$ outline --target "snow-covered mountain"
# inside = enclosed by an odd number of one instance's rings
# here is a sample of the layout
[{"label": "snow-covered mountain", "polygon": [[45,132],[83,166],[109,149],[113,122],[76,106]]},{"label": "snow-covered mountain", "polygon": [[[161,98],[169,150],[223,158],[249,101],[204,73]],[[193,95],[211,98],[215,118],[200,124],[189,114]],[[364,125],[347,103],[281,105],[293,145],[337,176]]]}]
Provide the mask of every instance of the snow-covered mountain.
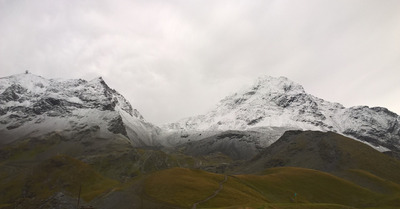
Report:
[{"label": "snow-covered mountain", "polygon": [[80,79],[48,79],[32,74],[19,74],[0,79],[0,144],[7,144],[19,139],[38,136],[56,132],[62,135],[69,136],[75,138],[83,137],[102,138],[117,136],[125,138],[134,146],[141,146],[158,145],[157,138],[159,128],[145,121],[141,114],[135,108],[134,110],[130,104],[123,96],[108,86],[101,77],[88,81]]},{"label": "snow-covered mountain", "polygon": [[211,139],[219,139],[222,132],[230,130],[249,131],[249,137],[242,133],[245,138],[256,146],[264,147],[268,146],[280,137],[285,131],[298,129],[307,130],[334,131],[374,145],[382,149],[400,150],[400,116],[382,107],[375,107],[371,108],[364,106],[346,108],[340,104],[329,102],[306,93],[301,85],[295,83],[283,77],[261,77],[248,89],[227,97],[220,102],[215,109],[203,115],[187,118],[175,123],[165,125],[161,129],[145,121],[138,111],[132,108],[129,102],[121,95],[106,84],[102,78],[87,81],[80,79],[47,79],[31,74],[19,74],[0,79],[0,145],[7,144],[19,139],[40,136],[51,133],[58,133],[70,138],[111,138],[117,136],[125,139],[134,146],[157,146],[161,145],[174,146],[191,141],[195,141],[208,138],[208,143],[213,143]]},{"label": "snow-covered mountain", "polygon": [[277,139],[284,130],[291,130],[295,129],[306,130],[334,131],[369,143],[376,146],[382,146],[389,149],[400,150],[400,117],[386,108],[361,106],[346,108],[342,104],[329,102],[306,93],[301,85],[295,83],[284,77],[277,78],[266,76],[258,79],[250,88],[227,97],[220,102],[215,109],[205,114],[184,119],[175,123],[168,124],[164,126],[164,134],[169,144],[180,143],[186,140],[196,140],[200,139],[199,134],[204,133],[210,135],[227,130],[259,130],[265,133],[273,133],[279,130],[275,136],[269,138],[265,145],[267,146]]}]

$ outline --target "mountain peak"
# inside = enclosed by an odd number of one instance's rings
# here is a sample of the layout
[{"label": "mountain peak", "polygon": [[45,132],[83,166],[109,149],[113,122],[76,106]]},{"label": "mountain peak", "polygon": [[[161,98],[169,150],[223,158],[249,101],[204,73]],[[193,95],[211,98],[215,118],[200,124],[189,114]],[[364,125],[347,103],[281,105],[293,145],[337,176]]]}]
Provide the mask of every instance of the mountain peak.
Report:
[{"label": "mountain peak", "polygon": [[156,144],[152,135],[156,127],[149,123],[147,123],[138,111],[133,109],[131,105],[123,96],[113,89],[110,88],[101,77],[88,81],[81,79],[48,79],[29,73],[13,75],[8,77],[0,78],[0,135],[7,135],[6,139],[0,141],[0,145],[5,144],[26,136],[38,136],[47,134],[53,131],[61,131],[66,135],[86,134],[99,135],[99,137],[108,137],[112,134],[120,134],[130,139],[130,142],[138,146]]},{"label": "mountain peak", "polygon": [[207,131],[212,132],[230,130],[264,130],[264,128],[277,127],[288,130],[308,130],[331,131],[344,134],[372,144],[376,149],[383,150],[391,149],[394,150],[400,150],[400,135],[399,116],[383,108],[355,107],[346,108],[340,104],[330,102],[306,93],[303,87],[285,77],[280,77],[262,76],[256,80],[254,84],[248,88],[232,95],[231,95],[220,101],[216,108],[203,115],[188,118],[166,126],[179,132],[185,133],[187,140],[194,133]]},{"label": "mountain peak", "polygon": [[2,92],[8,87],[12,85],[17,85],[33,93],[42,93],[44,92],[44,88],[50,85],[50,81],[49,80],[37,75],[29,73],[25,73],[21,74],[17,74],[6,77],[0,78],[0,93]]},{"label": "mountain peak", "polygon": [[281,77],[262,76],[257,79],[255,83],[252,87],[253,90],[257,90],[260,91],[265,94],[271,93],[276,94],[296,93],[295,94],[301,93],[305,93],[304,89],[301,85],[294,82],[285,77],[281,76]]},{"label": "mountain peak", "polygon": [[100,76],[101,77],[97,77],[89,81],[92,82],[101,82],[99,83],[105,82],[103,78]]},{"label": "mountain peak", "polygon": [[279,77],[263,76],[259,77],[253,85],[246,89],[227,97],[220,101],[219,107],[229,107],[229,109],[245,108],[246,109],[255,109],[250,107],[260,108],[269,107],[271,106],[271,102],[279,106],[286,107],[290,105],[293,102],[301,103],[306,102],[304,98],[307,95],[302,86],[292,81],[285,77]]}]

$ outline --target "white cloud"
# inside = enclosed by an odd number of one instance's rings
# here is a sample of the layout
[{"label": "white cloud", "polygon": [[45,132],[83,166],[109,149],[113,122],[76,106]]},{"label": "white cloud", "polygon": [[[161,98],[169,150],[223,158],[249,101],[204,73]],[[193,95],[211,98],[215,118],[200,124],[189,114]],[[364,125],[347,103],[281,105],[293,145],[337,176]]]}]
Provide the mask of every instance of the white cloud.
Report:
[{"label": "white cloud", "polygon": [[44,1],[14,1],[2,0],[0,6],[0,77],[23,72],[27,69],[34,73],[47,77],[61,77],[90,79],[101,75],[114,88],[127,97],[136,108],[150,121],[156,123],[171,122],[183,117],[202,113],[213,106],[218,100],[248,84],[261,75],[285,76],[303,85],[310,93],[325,99],[342,103],[347,106],[354,105],[384,106],[400,114],[400,85],[398,81],[400,74],[400,24],[399,1],[360,0],[356,1],[319,1],[313,0],[291,1],[179,1]]}]

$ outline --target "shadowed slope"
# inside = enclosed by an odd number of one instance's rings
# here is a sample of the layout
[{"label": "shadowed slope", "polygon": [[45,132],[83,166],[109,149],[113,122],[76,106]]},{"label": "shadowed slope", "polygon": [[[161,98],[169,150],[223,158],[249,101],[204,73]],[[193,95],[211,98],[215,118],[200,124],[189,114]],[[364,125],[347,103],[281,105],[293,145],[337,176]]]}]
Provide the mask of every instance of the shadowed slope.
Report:
[{"label": "shadowed slope", "polygon": [[287,166],[309,168],[323,171],[335,174],[346,178],[348,171],[354,169],[363,170],[381,178],[400,183],[400,161],[385,155],[362,143],[341,135],[332,132],[304,131],[288,131],[276,142],[267,148],[249,162],[242,171],[248,173],[260,172],[267,168]]}]

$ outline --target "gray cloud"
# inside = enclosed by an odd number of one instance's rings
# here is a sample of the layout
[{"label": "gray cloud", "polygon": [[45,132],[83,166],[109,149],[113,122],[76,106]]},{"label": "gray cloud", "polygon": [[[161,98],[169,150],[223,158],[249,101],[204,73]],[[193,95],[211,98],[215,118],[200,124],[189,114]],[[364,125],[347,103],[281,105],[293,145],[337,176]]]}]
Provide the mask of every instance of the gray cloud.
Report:
[{"label": "gray cloud", "polygon": [[249,84],[260,75],[285,76],[303,85],[308,92],[330,101],[340,102],[347,106],[357,105],[384,106],[400,114],[400,68],[400,12],[400,2],[395,0],[324,1],[316,0],[288,1],[182,1],[49,1],[20,1],[2,0],[0,6],[0,77],[21,73],[28,69],[33,73],[51,78],[58,77],[91,79],[101,75],[114,88],[127,97],[136,108],[150,121],[157,124],[174,121],[183,117],[202,113],[215,105],[218,100]]}]

